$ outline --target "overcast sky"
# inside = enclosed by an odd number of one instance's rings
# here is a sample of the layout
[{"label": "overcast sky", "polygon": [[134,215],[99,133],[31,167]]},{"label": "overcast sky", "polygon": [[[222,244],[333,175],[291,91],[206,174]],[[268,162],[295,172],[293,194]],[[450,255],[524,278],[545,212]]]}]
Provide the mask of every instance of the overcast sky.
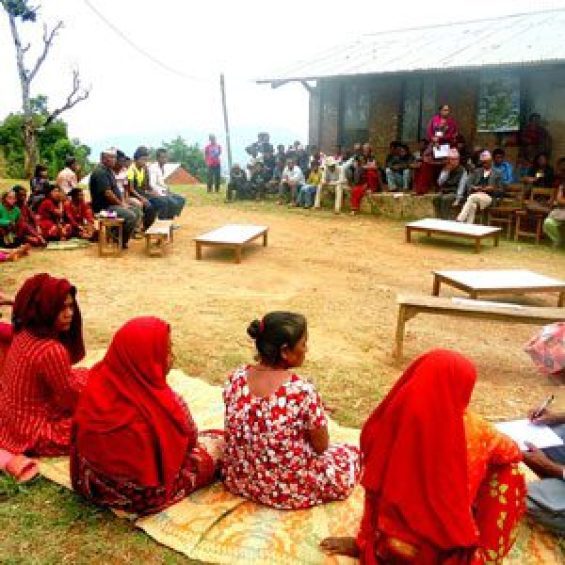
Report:
[{"label": "overcast sky", "polygon": [[[70,133],[96,149],[111,139],[131,145],[125,150],[131,151],[134,145],[156,139],[169,139],[177,134],[202,143],[204,139],[192,139],[193,132],[223,131],[218,75],[223,70],[226,74],[229,115],[233,128],[284,132],[290,141],[295,137],[307,141],[308,95],[301,85],[287,85],[277,89],[255,84],[252,79],[267,75],[338,43],[351,40],[361,33],[472,19],[565,6],[565,0],[454,0],[438,3],[408,0],[399,3],[370,0],[358,0],[354,3],[324,1],[290,0],[279,2],[248,0],[218,0],[214,1],[166,0],[142,2],[138,0],[42,0],[40,18],[50,24],[61,18],[66,23],[34,85],[34,94],[47,94],[51,108],[63,100],[69,88],[72,68],[77,66],[85,83],[93,87],[90,98],[63,116],[70,126]],[[20,94],[13,49],[5,15],[0,9],[0,118],[20,108]],[[126,36],[143,50],[179,73],[169,72],[133,48],[94,13],[88,4],[93,6]],[[35,47],[39,46],[37,26],[26,24],[25,33]]]}]

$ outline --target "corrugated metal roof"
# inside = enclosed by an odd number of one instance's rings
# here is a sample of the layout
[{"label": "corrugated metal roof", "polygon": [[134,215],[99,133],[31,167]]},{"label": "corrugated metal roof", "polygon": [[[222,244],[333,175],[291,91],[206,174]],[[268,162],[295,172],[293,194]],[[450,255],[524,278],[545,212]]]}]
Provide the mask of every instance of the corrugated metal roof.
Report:
[{"label": "corrugated metal roof", "polygon": [[367,35],[351,43],[334,47],[319,55],[299,63],[272,78],[259,78],[258,83],[270,83],[314,79],[330,77],[424,71],[443,71],[479,67],[518,66],[565,61],[565,9],[559,9],[499,17],[495,18],[384,32]]}]

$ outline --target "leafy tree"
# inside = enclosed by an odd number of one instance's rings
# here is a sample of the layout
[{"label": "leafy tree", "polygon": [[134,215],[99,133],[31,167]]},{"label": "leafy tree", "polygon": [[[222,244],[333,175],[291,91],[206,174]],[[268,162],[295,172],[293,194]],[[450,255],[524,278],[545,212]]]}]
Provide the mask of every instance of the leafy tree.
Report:
[{"label": "leafy tree", "polygon": [[179,162],[186,170],[200,181],[205,182],[207,173],[207,169],[204,158],[204,154],[198,143],[189,145],[182,136],[178,136],[170,142],[163,142],[162,147],[166,149],[169,157],[169,161],[174,162]]},{"label": "leafy tree", "polygon": [[[83,144],[77,139],[68,139],[67,124],[60,119],[51,122],[45,126],[41,125],[44,120],[44,113],[34,115],[37,128],[38,161],[45,163],[48,167],[50,176],[54,177],[63,166],[67,156],[75,156],[81,164],[83,171],[88,170],[88,156],[90,152],[90,148]],[[4,174],[11,178],[25,178],[24,161],[25,150],[22,132],[26,118],[21,114],[10,114],[0,125],[0,140],[4,161]],[[37,97],[42,99],[46,103],[46,97]]]},{"label": "leafy tree", "polygon": [[[22,23],[30,22],[36,23],[39,7],[30,5],[29,0],[0,0],[0,5],[6,13],[15,49],[16,62],[21,89],[23,126],[19,134],[23,136],[24,162],[24,170],[25,176],[29,177],[39,159],[38,134],[40,128],[49,126],[52,122],[56,121],[61,114],[87,98],[89,94],[89,90],[82,87],[78,70],[73,70],[73,80],[71,90],[64,103],[51,112],[47,111],[46,97],[32,98],[31,93],[32,83],[46,59],[55,38],[63,26],[63,22],[59,21],[49,30],[47,25],[43,25],[43,47],[35,62],[29,66],[26,62],[26,56],[31,44],[23,44],[20,29]],[[42,120],[37,120],[40,115]]]}]

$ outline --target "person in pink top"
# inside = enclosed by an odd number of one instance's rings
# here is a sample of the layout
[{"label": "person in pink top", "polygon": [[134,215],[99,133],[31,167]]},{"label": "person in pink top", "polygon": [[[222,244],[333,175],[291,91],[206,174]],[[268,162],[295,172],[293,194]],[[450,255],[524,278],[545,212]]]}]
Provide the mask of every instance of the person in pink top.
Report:
[{"label": "person in pink top", "polygon": [[212,186],[214,186],[215,193],[219,191],[221,176],[221,164],[220,157],[222,149],[220,145],[216,141],[216,136],[210,133],[209,142],[206,146],[204,151],[206,164],[208,169],[207,184],[207,191],[212,193]]},{"label": "person in pink top", "polygon": [[427,140],[435,145],[439,145],[448,144],[452,146],[456,144],[456,138],[458,134],[458,125],[454,118],[451,117],[451,110],[449,104],[442,104],[439,108],[438,113],[432,117],[427,127]]}]

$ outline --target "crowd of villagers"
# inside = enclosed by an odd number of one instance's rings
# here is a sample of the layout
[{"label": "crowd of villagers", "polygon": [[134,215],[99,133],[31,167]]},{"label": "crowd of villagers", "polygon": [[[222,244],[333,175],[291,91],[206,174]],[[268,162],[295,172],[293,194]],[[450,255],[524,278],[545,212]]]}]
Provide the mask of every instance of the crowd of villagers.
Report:
[{"label": "crowd of villagers", "polygon": [[480,219],[479,212],[497,204],[508,194],[511,186],[520,183],[526,188],[526,197],[532,188],[544,187],[554,189],[549,198],[535,204],[537,213],[543,209],[546,214],[543,230],[556,247],[565,243],[565,157],[558,158],[556,170],[551,165],[551,138],[537,113],[532,114],[524,128],[516,135],[513,143],[518,146],[518,157],[515,163],[508,161],[504,147],[475,147],[470,151],[448,104],[443,104],[427,125],[425,136],[414,153],[403,141],[392,141],[385,162],[379,165],[369,143],[356,142],[351,148],[339,147],[335,155],[324,155],[314,146],[304,146],[298,141],[288,147],[279,144],[275,152],[267,133],[259,133],[257,141],[245,148],[250,157],[245,170],[238,164],[232,166],[226,199],[260,199],[272,192],[281,204],[320,209],[324,191],[330,189],[334,198],[334,211],[340,214],[344,199],[348,198],[352,215],[359,213],[363,198],[379,191],[386,191],[422,195],[432,191],[435,214],[438,218],[473,223]]},{"label": "crowd of villagers", "polygon": [[359,446],[331,442],[327,410],[314,384],[298,374],[308,352],[308,321],[300,314],[277,310],[251,322],[246,332],[257,348],[256,361],[237,367],[228,375],[223,390],[224,430],[198,429],[188,403],[169,387],[166,378],[173,364],[173,329],[164,319],[143,316],[128,320],[114,335],[103,359],[89,369],[77,367],[86,355],[77,289],[68,281],[42,273],[26,279],[13,300],[3,295],[2,304],[12,307],[12,323],[0,325],[0,468],[23,481],[37,473],[35,457],[69,455],[73,488],[88,502],[141,515],[157,513],[202,487],[220,480],[229,492],[265,506],[291,512],[346,499],[359,482],[365,490],[365,502],[355,538],[329,538],[321,541],[320,551],[358,556],[363,563],[470,564],[500,563],[514,543],[516,527],[525,510],[525,481],[517,465],[523,460],[543,476],[543,455],[539,450],[522,453],[516,443],[468,408],[477,376],[475,367],[466,357],[448,350],[432,350],[413,361],[364,423]]}]

